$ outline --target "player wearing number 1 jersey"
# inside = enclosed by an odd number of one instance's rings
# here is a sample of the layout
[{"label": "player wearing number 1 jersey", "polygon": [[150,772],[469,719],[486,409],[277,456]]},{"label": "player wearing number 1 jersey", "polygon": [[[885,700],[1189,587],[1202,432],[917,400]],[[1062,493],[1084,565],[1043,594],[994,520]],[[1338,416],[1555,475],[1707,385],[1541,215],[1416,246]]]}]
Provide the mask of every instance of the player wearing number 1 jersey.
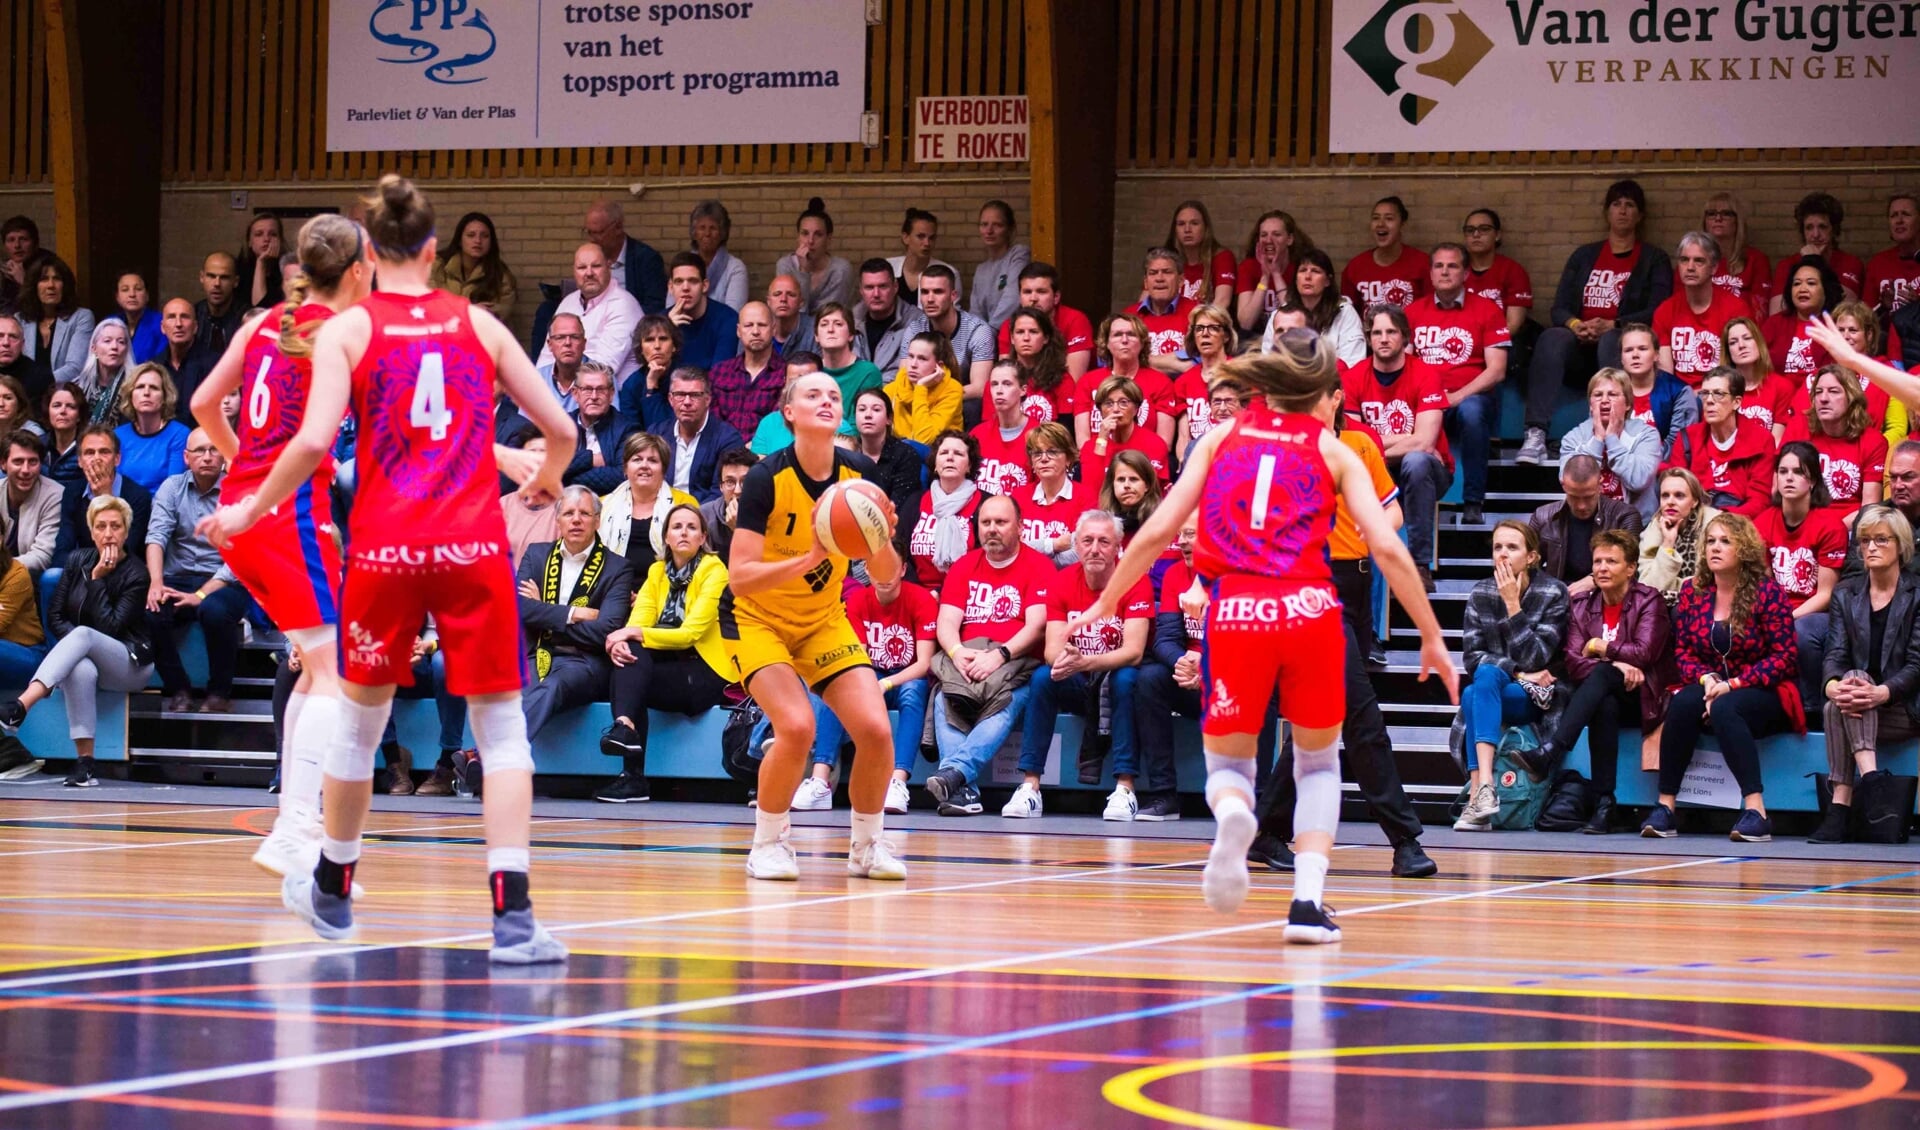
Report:
[{"label": "player wearing number 1 jersey", "polygon": [[[338,681],[334,643],[341,564],[330,509],[331,459],[323,459],[315,472],[284,502],[222,549],[228,566],[290,641],[301,662],[300,679],[288,701],[285,717],[279,817],[253,856],[254,863],[280,876],[310,871],[321,840],[322,751],[337,723]],[[255,493],[302,422],[311,383],[310,347],[320,324],[368,295],[374,269],[361,227],[340,215],[323,215],[306,222],[298,240],[301,274],[288,288],[288,300],[247,324],[193,395],[194,416],[229,462],[221,502],[231,506]],[[238,387],[243,397],[237,436],[220,409],[223,398]]]},{"label": "player wearing number 1 jersey", "polygon": [[431,614],[448,657],[447,688],[465,697],[487,779],[484,793],[495,963],[525,964],[563,960],[567,951],[534,920],[528,889],[528,830],[534,768],[521,703],[521,648],[501,646],[518,638],[517,607],[492,445],[496,380],[547,439],[545,459],[522,490],[537,505],[555,499],[575,442],[575,428],[507,329],[484,310],[428,286],[436,248],[433,211],[409,181],[388,174],[368,204],[367,230],[380,267],[379,291],[325,323],[315,342],[308,402],[302,423],[258,490],[203,523],[216,545],[223,545],[294,496],[319,468],[350,403],[359,418],[357,493],[339,609],[342,687],[338,722],[323,754],[325,807],[322,851],[311,875],[289,874],[283,885],[283,902],[325,938],[341,938],[352,932],[351,892],[371,790],[373,755],[389,715],[396,682],[411,678],[407,652],[419,624]]},{"label": "player wearing number 1 jersey", "polygon": [[[1411,557],[1382,510],[1366,467],[1329,427],[1341,399],[1333,344],[1307,328],[1282,333],[1273,353],[1238,358],[1221,369],[1266,399],[1194,443],[1180,479],[1135,537],[1148,545],[1167,545],[1189,515],[1200,509],[1193,567],[1211,591],[1201,675],[1207,799],[1219,826],[1204,874],[1203,893],[1217,911],[1237,910],[1250,886],[1245,855],[1258,827],[1252,811],[1255,745],[1276,689],[1282,715],[1294,724],[1296,884],[1285,939],[1297,943],[1338,942],[1341,933],[1323,902],[1324,881],[1341,802],[1336,741],[1344,717],[1344,641],[1327,552],[1338,492],[1393,590],[1421,631],[1421,677],[1437,672],[1457,702],[1457,677]],[[1119,597],[1148,572],[1153,557],[1124,555],[1096,604],[1069,624],[1069,633],[1115,613]]]}]

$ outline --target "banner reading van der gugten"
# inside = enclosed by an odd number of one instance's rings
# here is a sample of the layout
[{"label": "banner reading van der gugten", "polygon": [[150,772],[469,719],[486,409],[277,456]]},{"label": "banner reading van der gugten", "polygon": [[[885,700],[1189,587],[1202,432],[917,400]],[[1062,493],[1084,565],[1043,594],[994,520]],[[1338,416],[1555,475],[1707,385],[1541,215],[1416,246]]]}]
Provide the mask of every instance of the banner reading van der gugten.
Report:
[{"label": "banner reading van der gugten", "polygon": [[1801,3],[1791,0],[1592,0],[1577,5],[1534,0],[1340,0],[1334,7],[1330,142],[1334,152],[1815,147],[1842,145],[1905,146],[1920,140],[1920,20],[1920,4],[1909,0]]},{"label": "banner reading van der gugten", "polygon": [[593,0],[332,0],[330,17],[327,148],[333,151],[465,148],[581,147],[858,141],[865,96],[866,31],[863,0],[720,0],[716,2]]}]

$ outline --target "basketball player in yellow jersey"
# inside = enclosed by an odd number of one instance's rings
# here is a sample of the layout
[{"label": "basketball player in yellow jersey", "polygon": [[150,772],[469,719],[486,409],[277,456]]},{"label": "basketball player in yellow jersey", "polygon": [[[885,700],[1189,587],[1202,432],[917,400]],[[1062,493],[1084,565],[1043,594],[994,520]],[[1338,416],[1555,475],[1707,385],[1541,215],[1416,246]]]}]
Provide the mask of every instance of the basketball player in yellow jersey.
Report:
[{"label": "basketball player in yellow jersey", "polygon": [[[849,793],[853,812],[849,875],[879,880],[904,880],[906,867],[882,838],[884,800],[893,764],[892,735],[884,698],[862,642],[847,619],[842,588],[849,561],[818,542],[812,520],[814,502],[837,481],[871,476],[874,466],[862,455],[835,447],[833,439],[844,417],[840,389],[825,373],[800,378],[786,387],[780,409],[794,436],[794,443],[750,469],[738,500],[738,519],[730,551],[730,584],[720,607],[720,625],[741,681],[770,722],[774,737],[759,771],[756,829],[746,871],[754,879],[794,881],[799,876],[796,856],[789,842],[789,806],[806,768],[816,731],[809,687],[825,701],[856,745]],[[866,564],[876,581],[898,577],[904,567],[891,542],[896,513],[887,505],[888,538]]]}]

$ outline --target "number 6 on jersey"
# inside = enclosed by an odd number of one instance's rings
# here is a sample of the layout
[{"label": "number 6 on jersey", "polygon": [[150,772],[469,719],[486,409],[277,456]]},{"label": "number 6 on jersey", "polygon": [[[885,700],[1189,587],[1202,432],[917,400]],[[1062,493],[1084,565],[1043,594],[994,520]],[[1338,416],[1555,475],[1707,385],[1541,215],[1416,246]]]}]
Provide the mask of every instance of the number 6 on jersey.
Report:
[{"label": "number 6 on jersey", "polygon": [[444,365],[441,353],[433,352],[421,355],[414,393],[410,406],[409,423],[413,428],[429,430],[431,440],[445,441],[454,415],[448,410],[444,382]]}]

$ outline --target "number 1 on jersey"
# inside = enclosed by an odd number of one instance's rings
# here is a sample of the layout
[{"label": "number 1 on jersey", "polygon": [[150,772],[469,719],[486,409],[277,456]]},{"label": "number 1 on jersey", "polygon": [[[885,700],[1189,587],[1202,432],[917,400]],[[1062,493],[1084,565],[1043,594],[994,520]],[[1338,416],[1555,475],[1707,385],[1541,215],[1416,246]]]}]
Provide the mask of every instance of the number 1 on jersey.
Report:
[{"label": "number 1 on jersey", "polygon": [[1262,454],[1259,461],[1253,498],[1250,528],[1256,532],[1264,529],[1271,499],[1271,490],[1276,471],[1276,458],[1270,454]]},{"label": "number 1 on jersey", "polygon": [[444,365],[441,353],[433,352],[422,355],[410,409],[409,422],[413,428],[429,430],[431,439],[435,441],[446,440],[454,415],[448,410],[444,384]]}]

